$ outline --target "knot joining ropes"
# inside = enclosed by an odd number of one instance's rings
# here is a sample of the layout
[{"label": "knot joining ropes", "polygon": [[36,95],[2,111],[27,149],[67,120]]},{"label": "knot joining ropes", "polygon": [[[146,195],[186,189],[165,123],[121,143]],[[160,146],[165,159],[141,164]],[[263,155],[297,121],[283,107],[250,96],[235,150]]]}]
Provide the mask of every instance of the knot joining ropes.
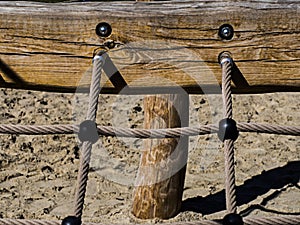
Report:
[{"label": "knot joining ropes", "polygon": [[83,121],[80,125],[78,136],[79,140],[82,142],[89,141],[94,144],[95,143],[96,143],[99,138],[99,135],[97,129],[97,125],[94,121],[90,120],[85,120],[87,121]]},{"label": "knot joining ropes", "polygon": [[218,134],[219,139],[223,142],[226,140],[231,140],[235,141],[238,137],[239,134],[238,129],[236,123],[233,119],[228,118],[224,118],[226,119],[222,119],[219,123],[219,127]]}]

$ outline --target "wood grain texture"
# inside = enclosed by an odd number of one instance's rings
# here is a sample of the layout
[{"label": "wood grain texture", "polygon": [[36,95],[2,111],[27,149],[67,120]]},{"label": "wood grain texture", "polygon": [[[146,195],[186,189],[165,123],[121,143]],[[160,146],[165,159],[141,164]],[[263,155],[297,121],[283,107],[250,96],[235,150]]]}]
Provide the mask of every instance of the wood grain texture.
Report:
[{"label": "wood grain texture", "polygon": [[[170,218],[174,216],[180,211],[181,207],[185,176],[188,152],[188,137],[181,137],[179,138],[149,139],[144,141],[144,147],[141,157],[139,169],[136,181],[137,181],[133,199],[133,214],[137,217],[143,219],[159,218],[164,219]],[[145,118],[144,123],[144,128],[149,129],[169,128],[178,127],[184,127],[189,125],[189,96],[186,94],[171,94],[167,95],[158,95],[146,97],[144,100]]]},{"label": "wood grain texture", "polygon": [[[113,32],[109,39],[124,44],[108,52],[131,89],[124,89],[122,93],[152,93],[153,89],[159,92],[170,92],[177,87],[183,87],[188,93],[202,93],[205,88],[215,87],[221,80],[221,73],[217,58],[222,51],[229,51],[250,86],[233,86],[233,91],[237,93],[252,93],[278,91],[300,91],[300,5],[299,1],[213,1],[200,1],[126,2],[55,3],[51,4],[24,2],[0,2],[0,63],[1,75],[5,82],[1,81],[0,86],[43,90],[74,91],[78,85],[85,86],[81,81],[90,70],[93,50],[105,42],[95,34],[95,27],[100,22],[105,21],[111,24]],[[235,30],[235,34],[232,40],[224,41],[218,35],[218,30],[221,25],[226,23],[231,24]],[[121,90],[114,88],[110,82],[102,80],[102,93],[117,93]],[[154,60],[140,53],[141,49],[132,47],[138,45],[143,46],[144,52],[161,52],[158,58]],[[180,46],[177,52],[190,52],[196,56],[178,60],[176,53],[176,46]],[[182,67],[170,63],[176,61],[189,69],[184,71]],[[190,71],[202,73],[195,78],[190,75]],[[153,42],[162,47],[153,50]],[[158,82],[162,77],[170,82]],[[155,77],[148,81],[145,77]],[[175,51],[170,54],[170,47]]]}]

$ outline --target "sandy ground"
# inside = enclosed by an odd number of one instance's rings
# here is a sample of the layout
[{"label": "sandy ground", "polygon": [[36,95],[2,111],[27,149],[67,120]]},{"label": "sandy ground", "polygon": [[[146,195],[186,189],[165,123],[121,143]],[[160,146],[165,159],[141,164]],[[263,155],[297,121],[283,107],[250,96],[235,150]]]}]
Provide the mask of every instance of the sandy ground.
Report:
[{"label": "sandy ground", "polygon": [[[80,152],[75,135],[54,135],[36,136],[14,135],[0,135],[0,218],[62,219],[73,212],[75,186]],[[269,215],[300,214],[300,193],[299,188],[300,166],[300,142],[298,137],[249,133],[241,133],[236,143],[236,174],[239,210],[244,215]],[[145,222],[135,219],[131,214],[131,208],[134,180],[139,162],[139,154],[142,147],[142,139],[116,138],[101,138],[95,146],[93,151],[83,221],[110,223],[128,223]],[[189,157],[186,177],[182,211],[174,218],[167,221],[193,221],[202,218],[220,218],[225,214],[224,191],[224,164],[222,146],[214,134],[190,138]],[[62,124],[77,123],[80,119],[78,112],[85,112],[79,95],[0,89],[0,124]],[[260,95],[234,95],[234,120],[242,122],[262,122],[286,125],[299,125],[300,93],[277,93]],[[104,95],[100,97],[97,119],[98,124],[137,128],[143,127],[143,96],[114,96]],[[220,96],[190,96],[190,126],[210,123],[222,116],[221,111]]]}]

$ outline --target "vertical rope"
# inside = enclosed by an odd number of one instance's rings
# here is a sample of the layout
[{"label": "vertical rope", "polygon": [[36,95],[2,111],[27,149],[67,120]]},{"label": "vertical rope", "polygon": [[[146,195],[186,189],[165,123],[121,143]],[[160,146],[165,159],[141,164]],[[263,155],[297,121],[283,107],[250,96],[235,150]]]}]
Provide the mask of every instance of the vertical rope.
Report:
[{"label": "vertical rope", "polygon": [[232,105],[231,86],[231,81],[232,65],[230,61],[226,61],[224,60],[222,64],[222,89],[223,107],[223,114],[224,118],[232,118]]},{"label": "vertical rope", "polygon": [[102,56],[96,55],[93,60],[93,69],[91,82],[89,98],[89,105],[86,119],[89,120],[95,121],[96,117],[97,108],[99,95],[100,93],[100,82],[101,78],[102,68],[104,64],[104,59]]},{"label": "vertical rope", "polygon": [[224,145],[225,166],[225,180],[226,200],[226,207],[228,212],[231,213],[236,213],[237,208],[236,199],[235,175],[234,162],[234,141],[232,140],[225,140]]},{"label": "vertical rope", "polygon": [[[236,199],[235,175],[234,164],[234,140],[225,140],[224,143],[225,168],[225,179],[226,201],[226,206],[228,213],[236,213],[237,208]],[[232,63],[226,58],[221,62],[222,70],[222,94],[223,102],[224,118],[232,118],[232,108],[231,83]]]},{"label": "vertical rope", "polygon": [[[80,163],[77,180],[77,186],[75,198],[75,204],[74,215],[80,219],[82,216],[87,183],[88,179],[89,166],[91,154],[92,147],[92,143],[89,141],[85,141],[82,146],[81,154]],[[91,84],[90,88],[89,101],[89,105],[87,115],[85,119],[95,121],[96,119],[96,114],[98,102],[98,99],[100,92],[101,68],[102,69],[104,62],[103,56],[98,55],[94,57],[93,64],[93,68]]]}]

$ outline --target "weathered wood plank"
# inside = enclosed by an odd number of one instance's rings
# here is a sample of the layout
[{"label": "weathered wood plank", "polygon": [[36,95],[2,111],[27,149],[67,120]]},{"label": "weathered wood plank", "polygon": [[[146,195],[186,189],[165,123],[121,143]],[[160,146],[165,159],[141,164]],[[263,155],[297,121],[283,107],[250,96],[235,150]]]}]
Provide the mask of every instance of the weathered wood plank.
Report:
[{"label": "weathered wood plank", "polygon": [[[47,90],[74,91],[78,84],[85,85],[81,81],[83,75],[87,74],[91,65],[92,51],[105,41],[95,34],[95,28],[98,23],[104,21],[110,23],[114,31],[109,39],[124,44],[117,48],[110,50],[109,54],[130,87],[135,88],[123,92],[137,93],[157,91],[168,92],[176,86],[181,86],[190,93],[202,93],[201,87],[213,87],[221,81],[220,68],[217,61],[218,55],[223,51],[229,51],[250,87],[234,87],[234,92],[245,93],[251,93],[277,91],[300,91],[300,1],[283,1],[279,2],[271,1],[205,1],[135,2],[57,3],[53,4],[22,2],[0,2],[0,61],[1,75],[6,82],[0,81],[0,87],[10,87]],[[232,40],[222,40],[218,35],[218,30],[221,25],[226,23],[231,24],[236,32]],[[111,93],[118,92],[110,83],[103,80],[104,87],[102,91]],[[195,56],[180,60],[176,54],[176,46],[180,46],[181,56],[190,52]],[[163,52],[154,59],[148,56],[154,53],[153,46]],[[139,44],[145,49],[143,53],[133,47]],[[189,73],[196,74],[197,70],[201,75],[192,78]],[[159,76],[171,82],[160,82]],[[152,76],[157,78],[150,81],[144,78]],[[183,71],[182,67],[188,67],[188,71]],[[178,62],[179,66],[173,62]]]}]

